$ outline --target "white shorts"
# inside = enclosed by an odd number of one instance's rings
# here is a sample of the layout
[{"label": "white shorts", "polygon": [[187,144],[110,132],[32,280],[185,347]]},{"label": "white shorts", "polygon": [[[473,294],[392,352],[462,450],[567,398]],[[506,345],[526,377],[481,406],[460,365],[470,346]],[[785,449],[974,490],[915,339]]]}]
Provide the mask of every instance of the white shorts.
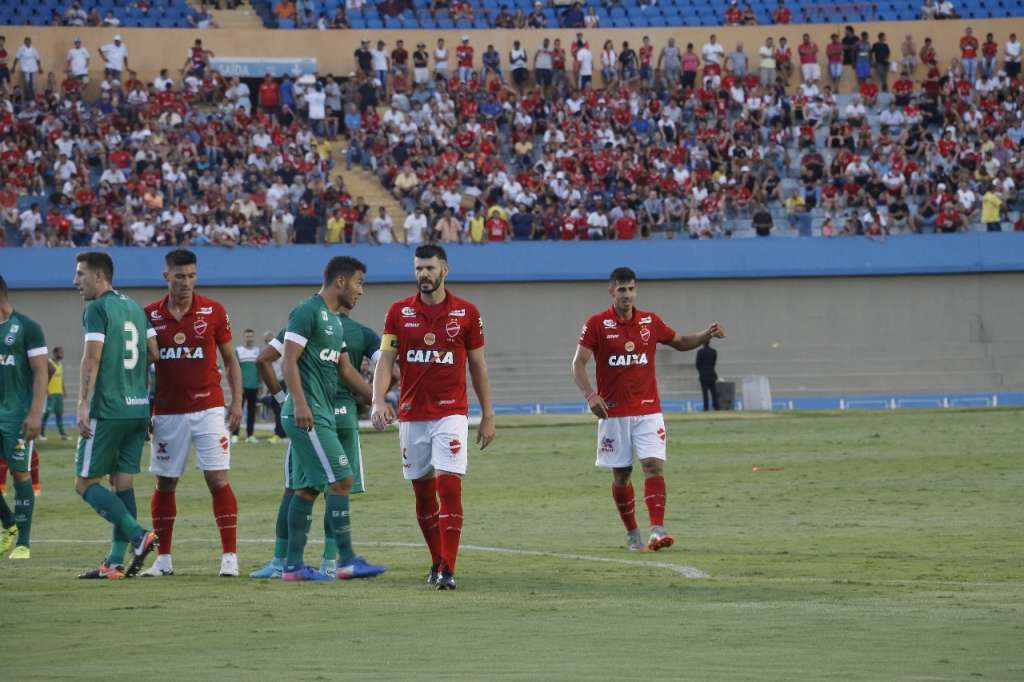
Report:
[{"label": "white shorts", "polygon": [[666,460],[666,434],[663,415],[659,413],[645,415],[625,417],[615,417],[599,420],[598,429],[596,466],[608,468],[624,468],[632,466],[635,458],[640,460],[650,458]]},{"label": "white shorts", "polygon": [[197,468],[204,471],[226,470],[230,468],[230,440],[225,421],[225,407],[215,407],[203,411],[180,414],[154,416],[151,443],[151,462],[149,470],[158,476],[180,478],[184,472],[189,448],[194,445],[197,453],[196,462]]},{"label": "white shorts", "polygon": [[400,445],[402,454],[404,477],[407,481],[421,478],[428,474],[432,468],[437,471],[462,475],[466,473],[468,449],[468,417],[464,415],[451,415],[438,420],[428,421],[406,421],[399,424]]},{"label": "white shorts", "polygon": [[817,80],[821,80],[821,69],[819,64],[815,63],[807,63],[801,65],[801,70],[804,81]]}]

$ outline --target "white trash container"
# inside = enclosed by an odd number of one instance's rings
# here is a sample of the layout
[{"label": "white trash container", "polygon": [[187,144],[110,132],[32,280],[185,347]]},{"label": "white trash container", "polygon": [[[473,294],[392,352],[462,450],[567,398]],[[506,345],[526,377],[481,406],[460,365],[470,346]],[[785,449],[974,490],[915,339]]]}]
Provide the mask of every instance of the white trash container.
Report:
[{"label": "white trash container", "polygon": [[742,379],[742,387],[743,411],[772,411],[772,401],[769,382],[767,376],[747,376]]}]

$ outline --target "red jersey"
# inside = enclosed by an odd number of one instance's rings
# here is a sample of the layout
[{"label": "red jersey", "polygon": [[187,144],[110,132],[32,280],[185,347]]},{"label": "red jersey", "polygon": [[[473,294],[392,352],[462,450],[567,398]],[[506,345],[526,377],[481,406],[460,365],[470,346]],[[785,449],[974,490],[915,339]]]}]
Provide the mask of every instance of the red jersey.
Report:
[{"label": "red jersey", "polygon": [[818,48],[816,44],[812,42],[801,43],[798,49],[801,64],[813,64],[817,63]]},{"label": "red jersey", "polygon": [[675,336],[675,331],[664,323],[656,314],[635,309],[630,320],[620,320],[613,307],[589,317],[578,343],[593,352],[596,360],[597,393],[607,402],[610,417],[637,416],[661,412],[661,408],[657,385],[655,365],[655,352],[657,343],[669,343]]},{"label": "red jersey", "polygon": [[192,306],[178,322],[168,309],[168,295],[145,306],[145,313],[157,333],[159,357],[156,363],[156,397],[154,404],[154,414],[182,414],[224,406],[225,402],[221,384],[221,375],[217,365],[218,345],[231,342],[232,338],[229,320],[222,304],[194,292]]},{"label": "red jersey", "polygon": [[419,294],[397,301],[389,308],[384,325],[382,346],[396,351],[401,374],[401,393],[398,412],[400,421],[431,421],[453,415],[468,415],[468,401],[466,383],[467,352],[484,347],[483,323],[476,306],[448,292],[444,301],[433,306],[423,303]]},{"label": "red jersey", "polygon": [[975,58],[978,50],[978,40],[973,36],[965,36],[961,38],[959,43],[963,59]]}]

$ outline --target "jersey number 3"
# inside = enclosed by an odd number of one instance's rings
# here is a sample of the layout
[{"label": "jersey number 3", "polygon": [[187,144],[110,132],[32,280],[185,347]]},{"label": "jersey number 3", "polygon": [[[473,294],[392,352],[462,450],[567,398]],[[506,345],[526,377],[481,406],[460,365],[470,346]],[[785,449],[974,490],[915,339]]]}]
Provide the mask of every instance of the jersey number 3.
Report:
[{"label": "jersey number 3", "polygon": [[123,361],[124,369],[131,370],[137,366],[139,358],[139,334],[136,325],[130,321],[126,321],[123,328],[127,336],[125,343],[125,351],[126,355]]}]

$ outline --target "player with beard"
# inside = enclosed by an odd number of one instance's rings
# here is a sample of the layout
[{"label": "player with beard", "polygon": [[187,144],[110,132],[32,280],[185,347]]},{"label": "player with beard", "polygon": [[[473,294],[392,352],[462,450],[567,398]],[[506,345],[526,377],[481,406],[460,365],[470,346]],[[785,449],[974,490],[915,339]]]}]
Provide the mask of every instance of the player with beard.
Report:
[{"label": "player with beard", "polygon": [[[572,363],[572,375],[593,414],[598,417],[597,466],[613,469],[612,496],[626,529],[629,550],[641,550],[645,547],[635,519],[634,490],[630,479],[635,456],[639,461],[645,475],[644,494],[651,527],[647,548],[654,551],[672,546],[674,539],[664,528],[666,493],[663,465],[666,455],[666,434],[657,386],[655,363],[656,346],[661,343],[682,352],[696,349],[712,338],[724,338],[724,329],[716,321],[700,333],[679,335],[656,314],[636,309],[637,286],[635,271],[621,266],[611,273],[609,291],[613,301],[611,307],[590,317],[584,326]],[[597,391],[593,390],[586,369],[591,357],[596,357]]]},{"label": "player with beard", "polygon": [[[427,583],[439,590],[456,590],[455,569],[463,521],[461,486],[467,466],[468,430],[467,363],[482,414],[476,441],[484,450],[496,435],[484,346],[483,323],[476,306],[446,290],[445,281],[450,269],[444,249],[436,245],[422,245],[415,250],[414,265],[418,293],[393,303],[386,316],[379,359],[374,376],[371,420],[378,431],[398,418],[404,477],[413,483],[418,521],[432,558]],[[385,400],[397,357],[400,369],[401,393],[397,413]]]}]

